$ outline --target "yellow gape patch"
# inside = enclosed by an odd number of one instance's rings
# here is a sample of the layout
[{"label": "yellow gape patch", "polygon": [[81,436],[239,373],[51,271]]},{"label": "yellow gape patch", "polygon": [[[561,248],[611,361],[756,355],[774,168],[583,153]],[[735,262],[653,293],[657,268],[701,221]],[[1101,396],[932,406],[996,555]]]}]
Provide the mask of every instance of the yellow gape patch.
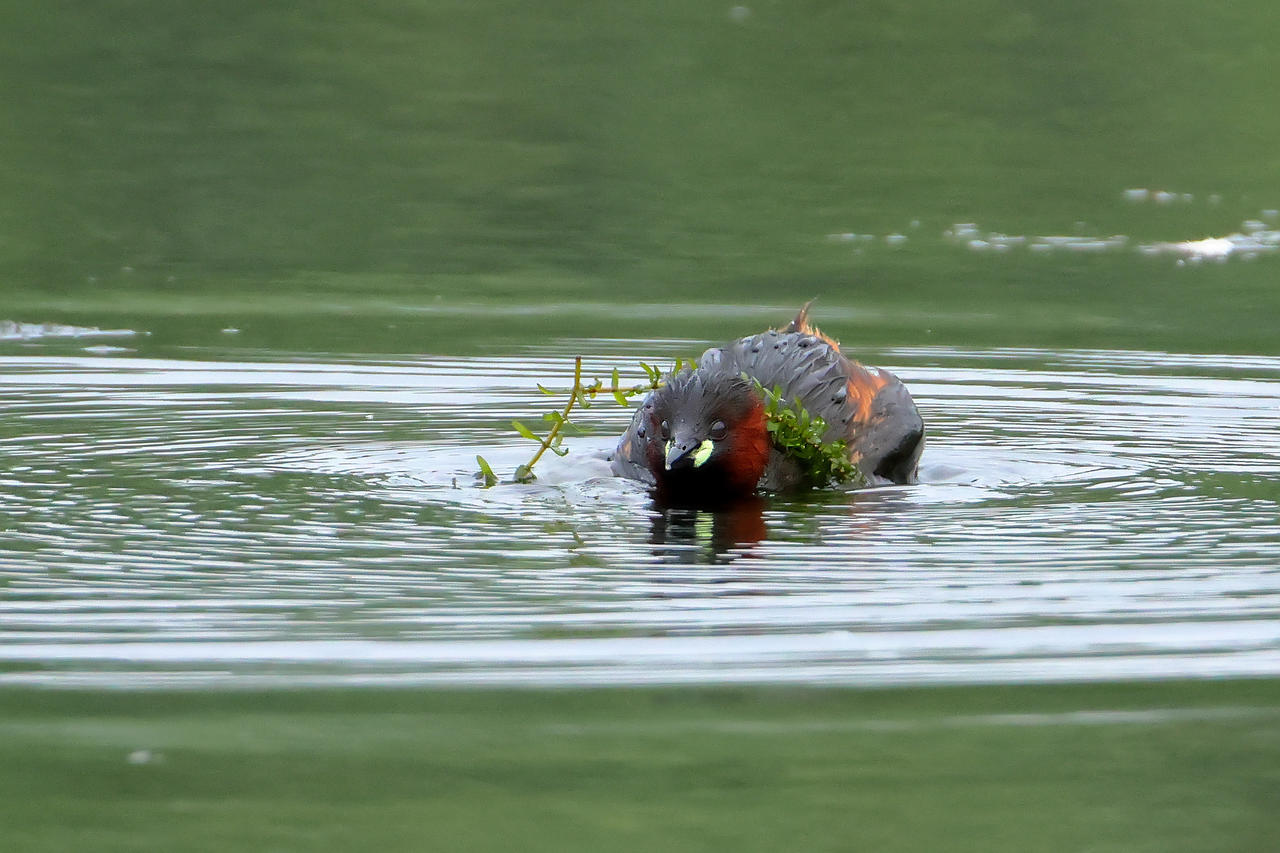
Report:
[{"label": "yellow gape patch", "polygon": [[699,467],[707,461],[714,449],[714,443],[709,439],[704,439],[695,452],[692,457],[694,467]]}]

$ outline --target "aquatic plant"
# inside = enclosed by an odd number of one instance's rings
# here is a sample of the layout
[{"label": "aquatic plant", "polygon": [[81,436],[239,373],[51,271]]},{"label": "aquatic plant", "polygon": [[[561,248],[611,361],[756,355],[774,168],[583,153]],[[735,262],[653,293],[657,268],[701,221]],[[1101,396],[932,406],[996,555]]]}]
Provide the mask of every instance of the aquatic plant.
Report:
[{"label": "aquatic plant", "polygon": [[809,483],[816,486],[826,486],[832,484],[865,484],[865,477],[849,457],[847,442],[843,439],[827,443],[823,438],[828,424],[820,417],[812,416],[799,401],[785,401],[778,385],[769,390],[756,380],[743,374],[763,397],[765,402],[766,428],[775,447],[786,454],[798,464]]},{"label": "aquatic plant", "polygon": [[[511,481],[518,483],[529,483],[536,479],[533,468],[548,450],[559,456],[565,456],[569,450],[562,445],[566,431],[584,433],[583,429],[570,419],[575,408],[588,409],[599,394],[608,393],[621,406],[629,408],[629,399],[662,387],[663,371],[644,362],[639,363],[645,374],[647,382],[624,386],[618,368],[613,368],[608,386],[597,378],[586,384],[582,380],[582,356],[575,358],[572,386],[567,390],[568,398],[563,406],[543,414],[542,419],[550,425],[545,435],[540,435],[520,420],[512,420],[512,426],[518,434],[538,445],[531,458],[516,468]],[[488,462],[477,454],[478,476],[485,489],[500,482]],[[672,373],[677,373],[685,366],[694,367],[694,361],[677,358]],[[539,383],[537,389],[549,396],[557,396],[560,392],[545,387]]]}]

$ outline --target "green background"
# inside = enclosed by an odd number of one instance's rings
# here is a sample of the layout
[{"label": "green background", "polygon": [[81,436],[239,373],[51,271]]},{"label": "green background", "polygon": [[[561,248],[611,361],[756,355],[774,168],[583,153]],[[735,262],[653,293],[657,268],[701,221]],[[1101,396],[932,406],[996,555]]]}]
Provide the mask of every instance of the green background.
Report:
[{"label": "green background", "polygon": [[[957,221],[1008,234],[1123,234],[1138,242],[1223,236],[1280,203],[1280,125],[1271,84],[1280,16],[1271,2],[966,2],[765,3],[735,17],[729,4],[654,0],[625,4],[480,2],[171,3],[114,1],[8,6],[0,55],[0,278],[11,319],[107,323],[109,314],[156,330],[177,315],[237,317],[254,344],[276,342],[245,318],[264,317],[277,335],[320,314],[348,317],[344,347],[450,350],[509,345],[542,329],[552,333],[684,334],[713,339],[741,333],[741,324],[681,310],[691,302],[790,307],[815,295],[869,344],[935,343],[1121,347],[1194,351],[1274,352],[1274,262],[1178,267],[1169,256],[974,254],[941,237]],[[1194,194],[1194,202],[1163,205],[1124,202],[1127,187]],[[567,305],[569,312],[504,328],[516,306]],[[388,314],[426,325],[395,343],[376,332]],[[877,235],[861,254],[826,235],[847,232]],[[911,239],[895,249],[878,238],[898,231]],[[668,309],[630,315],[637,304]]]}]

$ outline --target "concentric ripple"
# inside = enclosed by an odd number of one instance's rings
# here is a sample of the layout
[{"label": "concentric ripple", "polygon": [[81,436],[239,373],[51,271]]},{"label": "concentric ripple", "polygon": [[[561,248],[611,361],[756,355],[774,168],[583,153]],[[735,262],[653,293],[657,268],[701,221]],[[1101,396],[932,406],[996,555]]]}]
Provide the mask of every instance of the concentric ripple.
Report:
[{"label": "concentric ripple", "polygon": [[1097,351],[902,349],[864,355],[906,379],[930,430],[920,486],[773,498],[728,514],[654,510],[642,488],[609,477],[604,458],[629,415],[610,401],[583,414],[594,435],[574,440],[569,458],[544,463],[538,485],[477,488],[475,454],[509,473],[529,450],[506,426],[513,417],[535,422],[548,403],[534,386],[567,384],[574,353],[597,374],[699,349],[693,342],[563,341],[501,358],[299,358],[267,353],[182,350],[183,358],[65,355],[31,349],[0,351],[3,547],[0,551],[0,683],[119,686],[441,683],[582,684],[753,682],[886,683],[1016,681],[1280,674],[1280,487],[1280,359]]}]

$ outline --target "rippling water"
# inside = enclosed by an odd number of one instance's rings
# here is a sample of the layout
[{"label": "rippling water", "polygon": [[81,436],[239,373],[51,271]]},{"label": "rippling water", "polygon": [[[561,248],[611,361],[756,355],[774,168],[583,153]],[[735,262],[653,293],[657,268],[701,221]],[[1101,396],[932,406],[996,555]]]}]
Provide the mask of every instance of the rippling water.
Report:
[{"label": "rippling water", "polygon": [[495,358],[309,356],[227,349],[174,349],[169,358],[139,357],[115,339],[107,348],[11,347],[0,354],[5,529],[0,554],[0,683],[113,686],[455,683],[593,684],[751,682],[885,683],[976,682],[1280,674],[1280,488],[1280,359],[1105,351],[898,349],[857,354],[900,373],[915,395],[930,430],[920,485],[769,499],[731,514],[656,511],[638,485],[610,478],[603,458],[629,415],[611,402],[583,413],[594,434],[571,441],[571,456],[543,464],[539,484],[479,489],[473,477],[476,452],[507,473],[527,457],[527,446],[506,427],[513,416],[532,421],[547,404],[534,385],[567,382],[575,353],[596,373],[700,350],[692,341],[565,340]]}]

